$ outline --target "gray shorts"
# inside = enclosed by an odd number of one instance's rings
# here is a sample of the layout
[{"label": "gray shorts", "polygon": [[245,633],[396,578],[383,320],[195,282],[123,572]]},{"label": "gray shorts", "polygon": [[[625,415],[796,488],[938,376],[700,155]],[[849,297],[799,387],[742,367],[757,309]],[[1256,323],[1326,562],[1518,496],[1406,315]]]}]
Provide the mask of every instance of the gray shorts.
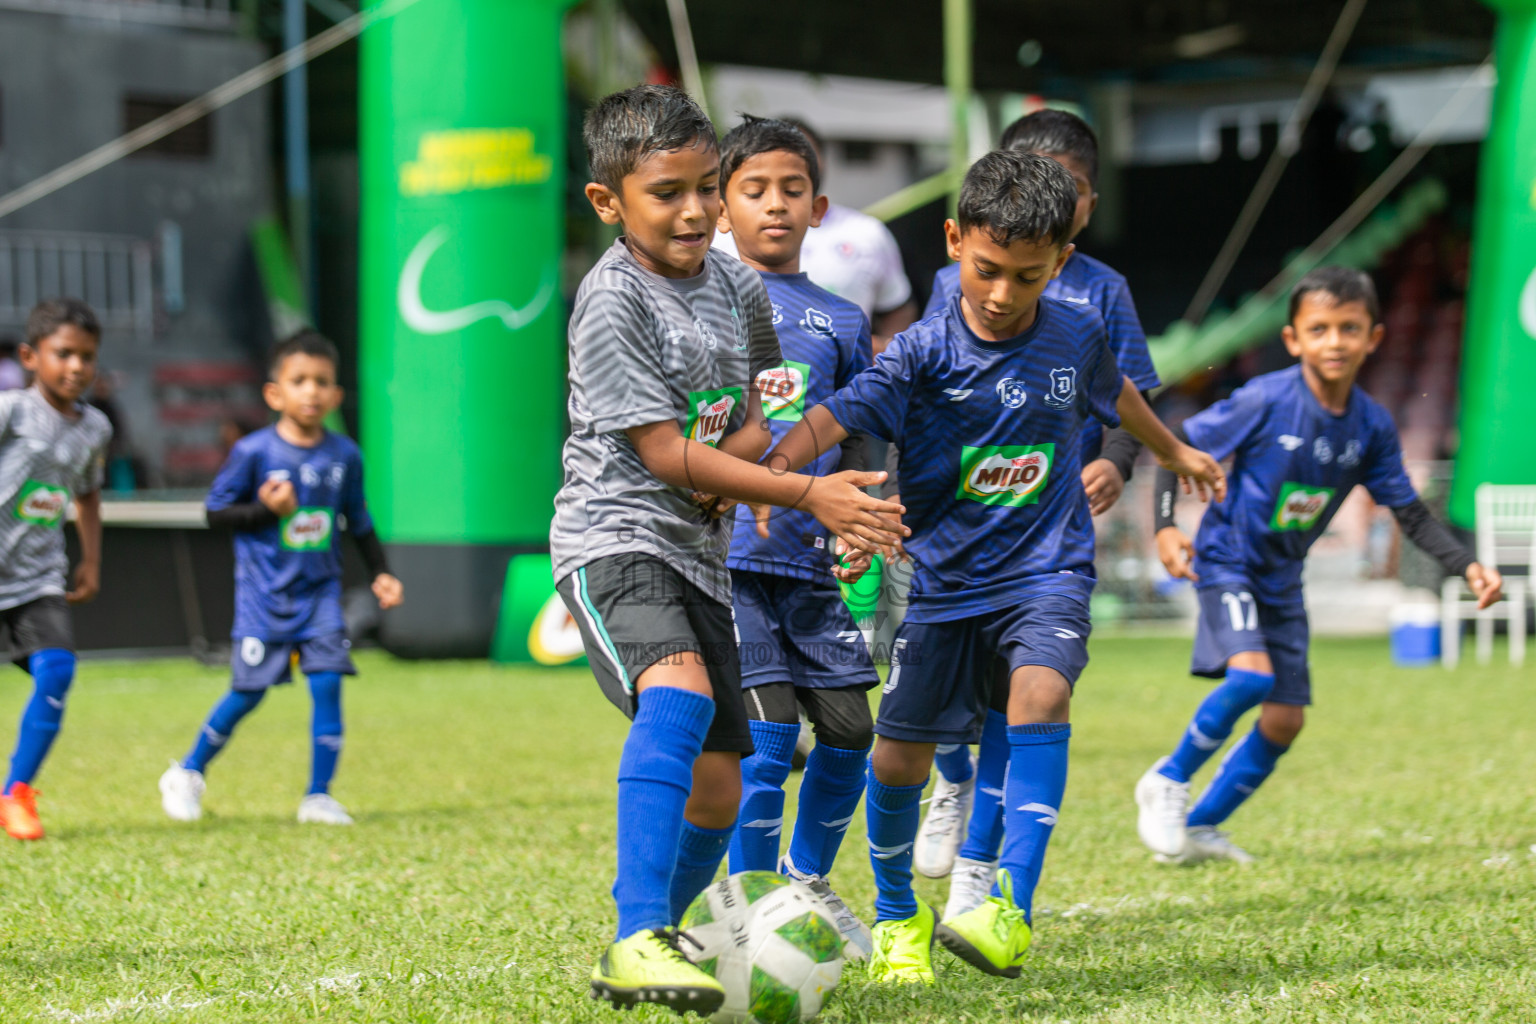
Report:
[{"label": "gray shorts", "polygon": [[254,637],[236,638],[232,655],[232,689],[242,691],[264,690],[272,686],[291,682],[294,663],[307,676],[322,672],[334,672],[345,675],[356,675],[356,669],[350,657],[350,642],[342,631],[311,639],[291,642],[270,642]]}]

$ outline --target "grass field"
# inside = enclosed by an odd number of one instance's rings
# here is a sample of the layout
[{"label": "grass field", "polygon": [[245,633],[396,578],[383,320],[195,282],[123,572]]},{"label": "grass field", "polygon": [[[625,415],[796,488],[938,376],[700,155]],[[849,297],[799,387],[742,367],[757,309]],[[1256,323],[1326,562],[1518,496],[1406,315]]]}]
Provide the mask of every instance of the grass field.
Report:
[{"label": "grass field", "polygon": [[[60,742],[39,783],[49,840],[0,846],[0,1021],[377,1022],[666,1020],[650,1007],[626,1019],[586,999],[587,973],[614,921],[607,893],[613,863],[613,774],[625,726],[583,670],[499,670],[480,664],[410,664],[368,654],[347,694],[348,743],[335,793],[359,818],[354,829],[299,827],[292,818],[307,778],[307,695],[290,687],[271,696],[212,769],[205,821],[186,827],[162,818],[155,781],[170,757],[184,752],[225,675],[184,662],[84,664]],[[821,1019],[829,1023],[1026,1021],[1117,1022],[1269,1021],[1536,1021],[1536,718],[1529,670],[1394,671],[1382,642],[1319,642],[1313,656],[1320,700],[1312,722],[1267,789],[1233,820],[1235,838],[1263,859],[1252,867],[1161,868],[1137,845],[1129,793],[1138,773],[1174,740],[1204,687],[1183,673],[1187,640],[1100,640],[1078,695],[1069,793],[1042,880],[1034,957],[1019,981],[988,979],[937,949],[938,988],[917,992],[876,987],[853,965]],[[859,815],[836,879],[852,906],[867,910],[873,895]],[[7,746],[28,685],[13,671],[0,688],[0,737]],[[921,893],[941,905],[945,884],[922,881]]]}]

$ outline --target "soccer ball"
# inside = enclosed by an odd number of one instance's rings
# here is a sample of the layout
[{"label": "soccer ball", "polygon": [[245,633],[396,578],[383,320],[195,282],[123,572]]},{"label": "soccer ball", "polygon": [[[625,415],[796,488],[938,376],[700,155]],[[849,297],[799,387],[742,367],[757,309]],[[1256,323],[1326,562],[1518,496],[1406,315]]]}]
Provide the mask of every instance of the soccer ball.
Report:
[{"label": "soccer ball", "polygon": [[773,872],[756,871],[734,874],[711,885],[698,896],[684,914],[680,927],[693,941],[683,940],[681,947],[690,960],[717,979],[726,990],[726,999],[712,1020],[729,1024],[790,1024],[814,1018],[837,983],[843,967],[843,941],[833,917],[819,897],[807,885]]}]

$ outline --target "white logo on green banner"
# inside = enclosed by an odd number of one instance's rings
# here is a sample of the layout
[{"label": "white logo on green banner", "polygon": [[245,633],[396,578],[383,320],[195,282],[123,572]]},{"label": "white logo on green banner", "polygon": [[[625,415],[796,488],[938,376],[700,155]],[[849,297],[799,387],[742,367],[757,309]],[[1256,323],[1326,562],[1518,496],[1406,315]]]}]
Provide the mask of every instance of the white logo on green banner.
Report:
[{"label": "white logo on green banner", "polygon": [[282,548],[293,551],[309,551],[326,549],[330,546],[333,523],[333,509],[321,507],[302,507],[281,521],[280,527]]},{"label": "white logo on green banner", "polygon": [[1037,503],[1047,483],[1054,460],[1054,443],[1040,445],[963,447],[961,473],[955,498],[975,501],[985,504],[1017,507]]},{"label": "white logo on green banner", "polygon": [[1332,500],[1335,490],[1327,487],[1311,488],[1303,484],[1286,482],[1282,486],[1271,521],[1270,528],[1277,531],[1291,530],[1306,531],[1315,525]]},{"label": "white logo on green banner", "polygon": [[690,439],[715,447],[723,437],[734,409],[741,400],[742,390],[738,386],[719,389],[689,393],[689,413],[685,435]]},{"label": "white logo on green banner", "polygon": [[66,489],[29,478],[19,491],[14,513],[18,519],[38,525],[51,527],[58,526],[62,521],[69,502],[69,494]]},{"label": "white logo on green banner", "polygon": [[811,370],[808,364],[787,360],[783,364],[760,372],[756,379],[756,385],[761,392],[765,415],[770,419],[792,422],[802,420]]}]

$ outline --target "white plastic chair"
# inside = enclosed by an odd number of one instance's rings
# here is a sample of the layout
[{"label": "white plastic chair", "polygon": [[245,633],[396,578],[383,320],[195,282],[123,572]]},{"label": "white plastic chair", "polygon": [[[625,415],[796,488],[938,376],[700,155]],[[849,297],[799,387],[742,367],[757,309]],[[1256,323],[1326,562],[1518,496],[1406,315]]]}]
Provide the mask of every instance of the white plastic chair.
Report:
[{"label": "white plastic chair", "polygon": [[1501,618],[1508,622],[1510,664],[1523,665],[1526,639],[1526,599],[1531,578],[1536,572],[1536,485],[1496,485],[1484,483],[1475,490],[1475,555],[1482,565],[1514,570],[1504,577],[1504,601],[1480,612],[1464,579],[1449,577],[1443,581],[1441,600],[1442,665],[1451,669],[1459,663],[1461,624],[1467,618],[1475,619],[1475,651],[1478,664],[1491,662],[1495,622]]}]

